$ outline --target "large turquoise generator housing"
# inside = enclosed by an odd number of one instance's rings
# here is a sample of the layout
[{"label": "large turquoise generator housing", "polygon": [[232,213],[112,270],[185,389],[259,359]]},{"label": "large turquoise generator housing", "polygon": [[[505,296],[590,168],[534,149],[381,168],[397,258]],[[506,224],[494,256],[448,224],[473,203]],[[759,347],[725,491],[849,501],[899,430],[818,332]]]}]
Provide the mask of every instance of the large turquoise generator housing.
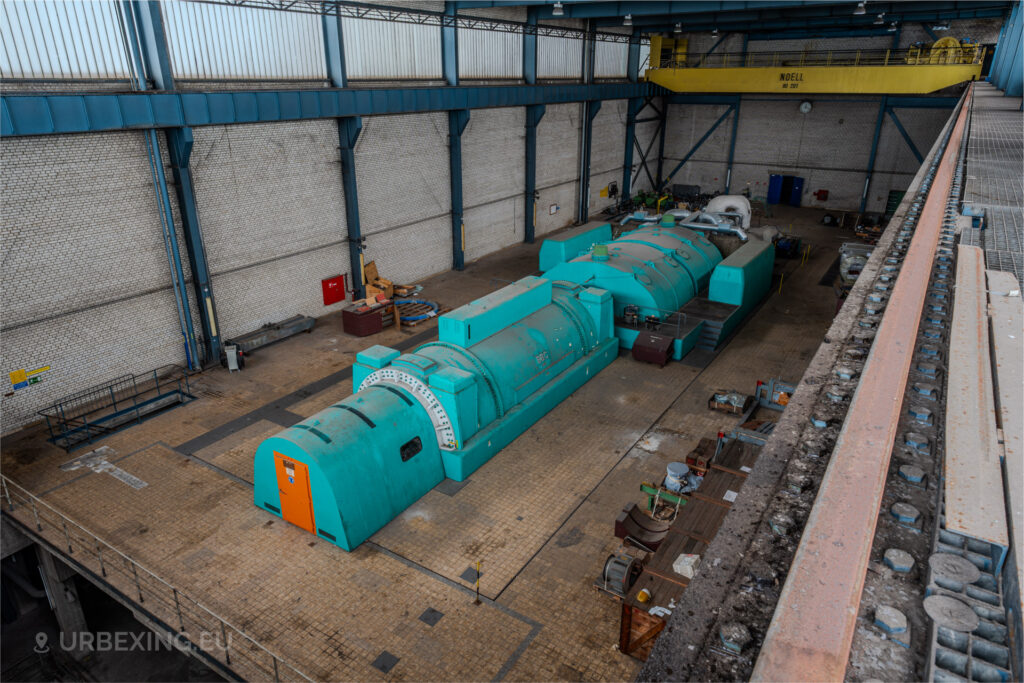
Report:
[{"label": "large turquoise generator housing", "polygon": [[530,276],[439,318],[439,341],[422,345],[410,354],[377,345],[359,354],[352,373],[356,394],[261,443],[254,464],[255,504],[350,551],[446,477],[461,481],[614,359],[619,345],[612,333],[612,297],[604,290]]},{"label": "large turquoise generator housing", "polygon": [[[719,249],[700,231],[674,225],[674,220],[670,215],[660,224],[644,224],[612,240],[602,241],[607,225],[575,233],[571,242],[575,246],[589,245],[584,251],[570,254],[563,250],[547,252],[549,268],[543,277],[595,285],[609,291],[614,299],[615,333],[623,348],[631,349],[641,332],[656,327],[659,333],[672,336],[672,358],[679,360],[695,347],[713,350],[763,298],[770,286],[774,261],[774,249],[772,243],[750,238],[724,259]],[[567,258],[561,262],[553,262],[560,253]],[[647,320],[657,320],[657,325],[648,324]]]},{"label": "large turquoise generator housing", "polygon": [[355,548],[445,478],[462,481],[617,357],[619,348],[632,348],[642,324],[672,338],[672,357],[680,358],[700,343],[715,345],[762,299],[771,282],[772,244],[751,240],[724,259],[718,248],[699,232],[672,225],[643,225],[612,240],[609,224],[568,233],[542,246],[541,255],[549,269],[542,277],[529,276],[439,318],[438,339],[407,353],[377,345],[359,353],[352,372],[355,394],[262,442],[254,455],[254,504],[349,551]]}]

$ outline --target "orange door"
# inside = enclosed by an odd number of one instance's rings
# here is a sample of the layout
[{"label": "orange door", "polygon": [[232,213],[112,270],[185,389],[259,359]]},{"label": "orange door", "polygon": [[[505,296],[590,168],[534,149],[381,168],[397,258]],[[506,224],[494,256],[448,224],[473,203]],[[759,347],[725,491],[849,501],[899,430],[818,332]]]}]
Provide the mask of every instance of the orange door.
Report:
[{"label": "orange door", "polygon": [[275,452],[275,465],[280,496],[282,515],[284,520],[315,534],[314,518],[307,465],[285,457]]}]

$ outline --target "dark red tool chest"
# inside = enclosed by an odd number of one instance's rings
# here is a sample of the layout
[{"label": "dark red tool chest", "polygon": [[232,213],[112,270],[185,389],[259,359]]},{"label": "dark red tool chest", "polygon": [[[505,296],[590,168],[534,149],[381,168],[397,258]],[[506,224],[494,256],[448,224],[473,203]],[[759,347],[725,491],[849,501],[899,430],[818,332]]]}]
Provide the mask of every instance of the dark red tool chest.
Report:
[{"label": "dark red tool chest", "polygon": [[343,309],[342,314],[343,328],[346,333],[361,337],[370,335],[381,331],[383,327],[383,307],[378,309],[361,312],[355,309]]},{"label": "dark red tool chest", "polygon": [[674,338],[667,336],[641,331],[635,340],[632,350],[633,358],[639,361],[657,364],[663,367],[671,357]]}]

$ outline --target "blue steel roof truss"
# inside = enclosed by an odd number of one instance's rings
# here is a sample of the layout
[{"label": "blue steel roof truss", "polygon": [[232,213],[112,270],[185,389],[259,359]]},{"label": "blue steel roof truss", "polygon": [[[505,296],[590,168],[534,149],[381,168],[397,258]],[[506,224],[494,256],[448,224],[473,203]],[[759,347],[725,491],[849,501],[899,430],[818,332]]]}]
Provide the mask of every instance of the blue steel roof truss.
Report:
[{"label": "blue steel roof truss", "polygon": [[465,86],[426,88],[283,90],[267,91],[99,94],[95,95],[4,95],[1,99],[0,135],[15,136],[88,132],[111,130],[180,127],[376,115],[518,106],[643,97],[668,93],[660,87],[649,83],[608,83],[602,84],[487,86]]}]

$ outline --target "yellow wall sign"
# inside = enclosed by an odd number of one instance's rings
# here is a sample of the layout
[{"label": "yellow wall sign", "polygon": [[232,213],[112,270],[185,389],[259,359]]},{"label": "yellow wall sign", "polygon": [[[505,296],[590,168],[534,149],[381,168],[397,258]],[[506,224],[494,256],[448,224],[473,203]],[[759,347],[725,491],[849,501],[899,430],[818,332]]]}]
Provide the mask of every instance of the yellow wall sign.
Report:
[{"label": "yellow wall sign", "polygon": [[40,375],[50,370],[52,366],[46,366],[31,370],[21,369],[8,373],[13,390],[21,389],[33,384],[39,383],[41,379]]}]

